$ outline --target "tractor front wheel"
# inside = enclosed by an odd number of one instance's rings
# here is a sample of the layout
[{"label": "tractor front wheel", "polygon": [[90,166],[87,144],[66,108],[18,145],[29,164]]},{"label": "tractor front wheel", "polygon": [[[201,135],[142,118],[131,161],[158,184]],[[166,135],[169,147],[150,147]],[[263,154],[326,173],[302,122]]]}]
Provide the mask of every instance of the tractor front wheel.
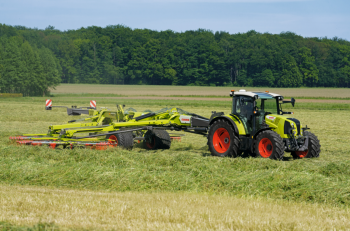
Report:
[{"label": "tractor front wheel", "polygon": [[229,123],[229,122],[225,120],[219,119],[212,124],[209,129],[208,136],[208,143],[209,149],[212,155],[222,157],[227,157],[225,156],[233,157],[237,157],[238,153],[239,140],[237,136],[235,135],[233,127]]},{"label": "tractor front wheel", "polygon": [[283,158],[284,152],[284,147],[283,140],[277,133],[270,130],[266,130],[264,131],[263,131],[257,136],[255,141],[254,146],[255,153],[257,157],[274,159],[279,160]]},{"label": "tractor front wheel", "polygon": [[309,137],[308,150],[304,151],[299,151],[291,152],[291,156],[292,155],[294,159],[307,158],[312,158],[319,157],[321,145],[320,146],[320,142],[317,137],[317,136],[310,132],[306,131],[305,130],[304,135]]}]

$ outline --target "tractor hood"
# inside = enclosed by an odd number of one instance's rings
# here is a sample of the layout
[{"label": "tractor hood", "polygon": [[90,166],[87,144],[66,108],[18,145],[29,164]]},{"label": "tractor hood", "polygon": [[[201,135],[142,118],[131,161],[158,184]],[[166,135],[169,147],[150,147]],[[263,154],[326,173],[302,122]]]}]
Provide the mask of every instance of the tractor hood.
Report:
[{"label": "tractor hood", "polygon": [[301,124],[299,120],[294,118],[289,117],[291,116],[282,115],[270,114],[265,116],[266,125],[267,123],[272,129],[273,130],[280,134],[282,138],[290,138],[290,135],[292,131],[295,137],[304,135],[302,133]]}]

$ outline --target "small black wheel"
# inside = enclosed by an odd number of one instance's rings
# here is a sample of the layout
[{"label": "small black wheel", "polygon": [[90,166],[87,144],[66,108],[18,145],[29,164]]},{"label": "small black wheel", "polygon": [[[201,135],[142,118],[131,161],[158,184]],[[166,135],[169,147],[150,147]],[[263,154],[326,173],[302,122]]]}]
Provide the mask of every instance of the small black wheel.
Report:
[{"label": "small black wheel", "polygon": [[115,145],[115,146],[120,147],[127,149],[132,149],[133,147],[133,136],[132,132],[126,132],[124,133],[120,133],[108,135],[107,134],[106,139],[110,139],[110,142]]},{"label": "small black wheel", "polygon": [[167,131],[163,130],[156,130],[150,131],[150,130],[146,132],[144,136],[145,139],[143,143],[145,149],[151,150],[162,149],[170,149],[171,144],[171,140],[169,135]]},{"label": "small black wheel", "polygon": [[238,154],[239,138],[235,135],[234,130],[232,126],[227,120],[219,119],[216,121],[210,126],[208,134],[208,143],[209,149],[212,155],[222,157],[230,156],[228,157],[237,157]]},{"label": "small black wheel", "polygon": [[258,134],[255,140],[254,145],[254,151],[257,157],[274,159],[279,160],[283,158],[284,152],[284,146],[283,139],[276,132],[269,130],[265,130]]},{"label": "small black wheel", "polygon": [[320,152],[321,152],[320,148],[321,148],[320,142],[317,137],[317,136],[310,132],[306,131],[305,130],[304,135],[309,137],[308,150],[304,151],[299,151],[291,152],[291,156],[292,155],[294,159],[307,158],[315,158],[319,157]]}]

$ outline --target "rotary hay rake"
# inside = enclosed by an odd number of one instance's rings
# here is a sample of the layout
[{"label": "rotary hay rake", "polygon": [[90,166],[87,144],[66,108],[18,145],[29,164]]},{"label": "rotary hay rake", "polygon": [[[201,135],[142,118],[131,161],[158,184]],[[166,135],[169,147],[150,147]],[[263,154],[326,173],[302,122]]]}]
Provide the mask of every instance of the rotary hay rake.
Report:
[{"label": "rotary hay rake", "polygon": [[[68,121],[68,123],[59,125],[50,125],[47,133],[39,134],[26,134],[10,137],[10,139],[20,145],[47,146],[54,149],[58,147],[67,148],[80,148],[84,147],[93,149],[104,150],[110,147],[120,147],[128,149],[133,149],[134,141],[143,142],[145,149],[169,149],[171,144],[171,140],[178,140],[182,139],[179,135],[171,137],[166,130],[189,132],[204,135],[206,135],[209,119],[193,113],[187,112],[179,108],[164,108],[158,111],[153,112],[149,110],[138,112],[132,108],[124,109],[124,105],[117,105],[117,110],[113,111],[106,108],[97,109],[93,107],[82,107],[72,106],[71,108],[64,106],[52,106],[52,101],[46,101],[46,110],[52,110],[52,107],[66,107],[68,115],[75,115],[88,114],[89,116],[81,119]],[[93,104],[96,105],[96,100]]]}]

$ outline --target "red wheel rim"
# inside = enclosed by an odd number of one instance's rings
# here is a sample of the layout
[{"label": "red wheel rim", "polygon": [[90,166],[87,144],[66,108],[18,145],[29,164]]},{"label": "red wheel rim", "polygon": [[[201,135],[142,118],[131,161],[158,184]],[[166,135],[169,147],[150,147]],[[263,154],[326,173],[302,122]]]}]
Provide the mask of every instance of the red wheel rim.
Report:
[{"label": "red wheel rim", "polygon": [[114,145],[114,146],[118,146],[118,140],[116,136],[115,135],[111,135],[111,137],[110,135],[108,139],[111,141],[108,141]]},{"label": "red wheel rim", "polygon": [[271,140],[267,138],[264,138],[260,140],[259,145],[259,152],[262,157],[266,158],[270,157],[273,151],[273,148]]},{"label": "red wheel rim", "polygon": [[224,153],[229,149],[230,145],[230,135],[228,131],[224,128],[219,128],[214,132],[213,139],[213,145],[215,150],[219,153]]},{"label": "red wheel rim", "polygon": [[308,155],[308,150],[304,151],[296,151],[295,153],[299,158],[303,158],[306,157],[307,153]]},{"label": "red wheel rim", "polygon": [[152,141],[154,142],[149,143],[151,142],[146,141],[146,144],[149,149],[153,149],[155,146],[156,142],[155,141],[155,137],[153,137]]}]

